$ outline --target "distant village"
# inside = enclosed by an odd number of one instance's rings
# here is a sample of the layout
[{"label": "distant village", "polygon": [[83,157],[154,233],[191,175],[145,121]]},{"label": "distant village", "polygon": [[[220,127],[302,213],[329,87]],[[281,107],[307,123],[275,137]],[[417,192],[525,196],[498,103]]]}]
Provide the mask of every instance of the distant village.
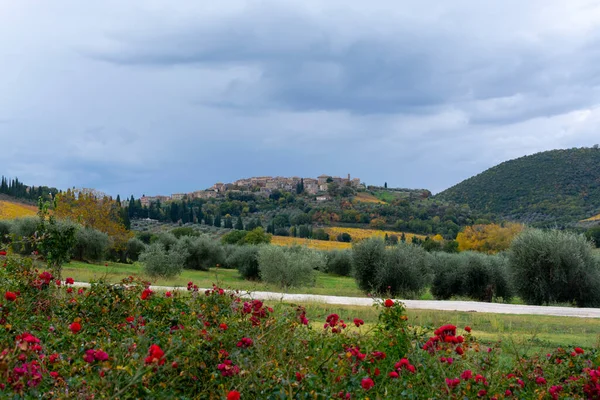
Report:
[{"label": "distant village", "polygon": [[331,199],[325,193],[327,192],[329,183],[336,183],[340,185],[348,185],[356,189],[364,187],[359,178],[352,178],[349,173],[345,178],[326,175],[322,175],[316,178],[286,177],[271,177],[269,176],[240,179],[232,183],[217,183],[205,190],[201,190],[188,193],[175,193],[168,196],[159,195],[155,196],[142,196],[140,199],[142,206],[148,206],[154,202],[163,202],[197,198],[202,199],[225,197],[228,192],[240,193],[245,192],[266,196],[269,196],[274,190],[278,190],[291,192],[295,191],[298,184],[302,183],[304,188],[304,192],[311,195],[317,195],[317,201],[325,201]]}]

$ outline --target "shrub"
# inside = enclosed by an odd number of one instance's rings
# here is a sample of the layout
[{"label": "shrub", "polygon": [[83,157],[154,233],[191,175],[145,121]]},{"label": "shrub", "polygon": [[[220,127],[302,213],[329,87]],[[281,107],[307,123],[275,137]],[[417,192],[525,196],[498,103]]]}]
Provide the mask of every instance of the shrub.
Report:
[{"label": "shrub", "polygon": [[358,285],[361,290],[367,291],[375,289],[377,285],[376,278],[379,270],[383,265],[385,257],[385,245],[382,240],[375,238],[368,238],[353,246],[352,257],[353,273]]},{"label": "shrub", "polygon": [[10,243],[11,222],[9,221],[4,220],[0,220],[0,244],[6,244]]},{"label": "shrub", "polygon": [[224,264],[225,260],[225,254],[221,245],[217,242],[205,236],[197,237],[184,236],[179,241],[175,249],[180,251],[186,254],[184,265],[186,269],[202,270],[207,271],[213,266]]},{"label": "shrub", "polygon": [[337,241],[342,242],[348,242],[348,243],[352,241],[352,239],[351,235],[345,232],[341,233],[337,236]]},{"label": "shrub", "polygon": [[221,237],[221,242],[224,244],[243,244],[244,239],[248,233],[247,231],[239,230],[234,230],[230,232],[229,232]]},{"label": "shrub", "polygon": [[319,240],[323,240],[328,241],[330,238],[329,234],[323,229],[320,228],[313,231],[312,235],[312,239]]},{"label": "shrub", "polygon": [[23,218],[18,218],[13,220],[11,224],[11,234],[15,236],[12,242],[12,247],[14,251],[23,255],[29,255],[35,250],[35,246],[32,240],[38,228],[39,219],[35,217],[27,217]]},{"label": "shrub", "polygon": [[262,227],[257,227],[248,232],[244,238],[241,242],[241,244],[252,244],[256,245],[261,244],[267,244],[271,242],[272,235],[265,232]]},{"label": "shrub", "polygon": [[351,275],[352,271],[352,253],[347,250],[333,250],[326,253],[326,263],[325,270],[326,272],[342,276],[347,276]]},{"label": "shrub", "polygon": [[146,246],[143,241],[137,238],[132,238],[128,240],[126,250],[126,257],[133,262],[138,261],[140,254],[145,250]]},{"label": "shrub", "polygon": [[79,228],[76,233],[76,242],[73,254],[75,259],[96,262],[104,259],[110,246],[110,241],[108,235],[93,228]]},{"label": "shrub", "polygon": [[148,232],[140,232],[138,233],[137,234],[137,238],[143,242],[145,244],[150,244],[154,236],[152,233]]},{"label": "shrub", "polygon": [[169,251],[172,248],[177,245],[178,241],[178,240],[175,236],[175,235],[169,232],[161,232],[153,237],[151,241],[151,243],[159,243],[163,245],[165,249],[165,250]]},{"label": "shrub", "polygon": [[509,257],[515,288],[518,294],[529,304],[539,305],[554,302],[573,302],[580,307],[600,305],[600,274],[598,262],[593,256],[591,243],[582,235],[554,230],[544,231],[531,229],[526,231],[517,237],[511,245]]},{"label": "shrub", "polygon": [[173,229],[169,232],[171,233],[178,239],[179,239],[184,236],[200,236],[200,233],[195,230],[194,228],[190,227],[180,227]]},{"label": "shrub", "polygon": [[594,243],[595,247],[600,248],[600,226],[596,226],[587,230],[585,234],[588,239]]},{"label": "shrub", "polygon": [[260,274],[258,257],[259,251],[259,246],[251,245],[249,246],[242,246],[236,247],[233,251],[227,258],[226,264],[227,264],[231,267],[237,268],[240,274],[244,279],[251,280],[260,280]]},{"label": "shrub", "polygon": [[381,294],[388,293],[395,296],[412,297],[416,297],[422,293],[429,279],[426,261],[427,253],[420,247],[408,244],[402,244],[394,248],[386,250],[383,263],[376,273],[375,280],[376,284],[375,288],[376,292]]},{"label": "shrub", "polygon": [[174,248],[170,250],[166,250],[164,244],[157,242],[148,246],[138,259],[143,263],[144,272],[153,277],[157,277],[168,278],[176,276],[180,274],[186,260],[187,253],[183,250],[179,248]]},{"label": "shrub", "polygon": [[430,257],[430,266],[434,272],[434,276],[431,288],[432,295],[437,299],[446,300],[450,298],[454,295],[459,295],[462,291],[461,266],[461,262],[458,256],[452,254],[440,253],[438,252]]},{"label": "shrub", "polygon": [[288,248],[275,246],[261,246],[258,255],[260,275],[263,281],[277,285],[282,288],[286,288],[298,286],[312,286],[315,282],[315,269],[324,267],[325,261],[324,256],[319,252],[302,247],[297,246]]}]

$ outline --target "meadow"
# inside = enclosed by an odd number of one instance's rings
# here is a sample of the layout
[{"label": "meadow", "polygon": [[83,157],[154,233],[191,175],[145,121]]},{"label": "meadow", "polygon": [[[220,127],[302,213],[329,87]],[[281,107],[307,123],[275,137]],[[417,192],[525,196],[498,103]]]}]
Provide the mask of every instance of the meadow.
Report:
[{"label": "meadow", "polygon": [[305,246],[312,249],[323,250],[336,250],[351,249],[352,245],[351,243],[332,241],[318,240],[285,236],[273,236],[270,243],[279,246],[294,246],[296,245]]}]

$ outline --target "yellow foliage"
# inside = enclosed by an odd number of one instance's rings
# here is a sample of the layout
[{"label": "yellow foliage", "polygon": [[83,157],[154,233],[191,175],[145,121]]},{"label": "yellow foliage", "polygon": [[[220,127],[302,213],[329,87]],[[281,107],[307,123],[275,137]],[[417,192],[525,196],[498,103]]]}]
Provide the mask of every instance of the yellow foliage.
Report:
[{"label": "yellow foliage", "polygon": [[583,220],[582,222],[587,222],[600,221],[600,214],[598,214],[596,215],[591,217]]},{"label": "yellow foliage", "polygon": [[53,214],[58,218],[70,219],[86,227],[92,228],[108,234],[114,241],[114,248],[117,250],[122,250],[130,238],[133,237],[133,233],[126,230],[118,213],[118,205],[109,197],[102,193],[91,190],[78,190],[74,191],[68,190],[67,192],[61,193],[56,196],[56,206]]},{"label": "yellow foliage", "polygon": [[508,223],[502,226],[496,224],[478,225],[469,226],[457,235],[456,241],[458,242],[460,251],[470,250],[489,253],[496,253],[508,249],[512,241],[524,228],[522,224]]},{"label": "yellow foliage", "polygon": [[444,240],[444,238],[439,234],[437,234],[431,238],[434,241],[439,242],[443,242]]},{"label": "yellow foliage", "polygon": [[310,248],[321,250],[330,250],[349,249],[352,247],[351,243],[347,243],[334,241],[312,240],[311,239],[291,237],[279,236],[272,236],[271,243],[272,244],[280,246],[291,246],[295,245],[306,246]]},{"label": "yellow foliage", "polygon": [[[388,236],[395,235],[400,239],[402,232],[357,228],[335,227],[330,227],[323,230],[330,235],[330,241],[336,241],[339,234],[344,233],[348,233],[352,238],[352,242],[356,242],[372,237],[379,237],[383,239],[387,233]],[[420,239],[424,240],[426,236],[409,233],[404,233],[406,238],[406,242],[411,242],[413,235]]]},{"label": "yellow foliage", "polygon": [[22,217],[35,216],[37,212],[37,207],[23,204],[6,201],[0,201],[0,219],[11,219],[18,218]]}]

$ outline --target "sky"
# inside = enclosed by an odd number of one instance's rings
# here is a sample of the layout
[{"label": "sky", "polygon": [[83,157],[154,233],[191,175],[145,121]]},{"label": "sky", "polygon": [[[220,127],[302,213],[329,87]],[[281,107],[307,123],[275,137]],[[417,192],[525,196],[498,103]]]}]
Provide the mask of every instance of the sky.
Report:
[{"label": "sky", "polygon": [[322,174],[358,177],[366,184],[428,189],[436,193],[501,162],[550,149],[594,146],[600,139],[600,2],[587,0],[369,0],[238,1],[126,0],[0,0],[0,175],[15,177],[30,185],[93,188],[117,196],[169,194],[204,189],[215,183],[263,175],[315,177]]}]

